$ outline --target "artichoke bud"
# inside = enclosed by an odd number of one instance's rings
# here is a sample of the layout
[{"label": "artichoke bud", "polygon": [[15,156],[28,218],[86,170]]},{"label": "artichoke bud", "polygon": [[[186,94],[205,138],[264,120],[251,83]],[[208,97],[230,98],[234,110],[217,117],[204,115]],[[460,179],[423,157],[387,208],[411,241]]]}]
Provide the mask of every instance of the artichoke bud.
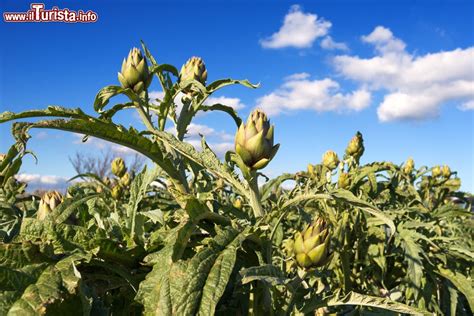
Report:
[{"label": "artichoke bud", "polygon": [[363,138],[361,133],[357,132],[355,136],[351,139],[346,149],[346,155],[354,157],[358,161],[363,154],[365,149],[363,143]]},{"label": "artichoke bud", "polygon": [[110,187],[112,183],[110,178],[109,177],[105,177],[103,178],[103,182],[106,186]]},{"label": "artichoke bud", "polygon": [[323,165],[327,168],[331,170],[334,170],[337,166],[339,163],[339,159],[337,155],[334,151],[330,150],[329,150],[324,153],[322,160]]},{"label": "artichoke bud", "polygon": [[404,165],[402,169],[402,172],[407,175],[411,174],[413,171],[415,166],[414,161],[411,157],[409,158],[408,158]]},{"label": "artichoke bud", "polygon": [[2,163],[6,157],[6,154],[0,154],[0,163]]},{"label": "artichoke bud", "polygon": [[240,210],[241,208],[242,210],[242,200],[239,198],[238,198],[234,200],[233,205],[236,208]]},{"label": "artichoke bud", "polygon": [[125,173],[120,179],[120,184],[125,187],[128,187],[131,183],[131,175],[129,173]]},{"label": "artichoke bud", "polygon": [[116,176],[120,178],[126,173],[127,169],[124,161],[122,158],[118,157],[119,158],[116,158],[112,161],[111,166],[112,173]]},{"label": "artichoke bud", "polygon": [[245,164],[247,166],[251,169],[256,170],[264,168],[272,159],[276,153],[279,147],[279,144],[274,145],[274,125],[270,126],[270,123],[266,115],[263,111],[257,109],[250,114],[246,123],[241,123],[235,137],[235,150]]},{"label": "artichoke bud", "polygon": [[338,188],[347,189],[350,185],[350,181],[349,174],[344,172],[341,172],[338,179]]},{"label": "artichoke bud", "polygon": [[[190,80],[195,80],[199,82],[204,85],[206,84],[207,76],[207,70],[204,61],[199,57],[191,57],[182,67],[179,75],[180,77],[180,82],[184,82]],[[192,92],[191,90],[187,90],[186,93]]]},{"label": "artichoke bud", "polygon": [[37,214],[37,219],[42,220],[44,220],[63,200],[62,196],[59,192],[55,191],[49,191],[44,194],[39,203],[39,206]]},{"label": "artichoke bud", "polygon": [[132,48],[127,58],[123,60],[121,71],[118,74],[118,78],[123,88],[129,88],[139,94],[149,87],[153,76],[149,72],[148,65],[146,59],[142,55],[141,51],[137,48]]},{"label": "artichoke bud", "polygon": [[432,177],[439,177],[442,173],[441,168],[440,166],[436,166],[434,167],[433,167],[431,171],[432,171]]},{"label": "artichoke bud", "polygon": [[441,169],[441,174],[442,172],[443,177],[448,178],[451,176],[451,170],[449,166],[448,165],[444,165]]},{"label": "artichoke bud", "polygon": [[114,199],[120,199],[122,196],[123,190],[121,186],[119,185],[117,185],[113,187],[111,194]]},{"label": "artichoke bud", "polygon": [[330,238],[329,229],[327,226],[325,221],[321,218],[317,218],[311,225],[302,232],[296,233],[294,241],[294,252],[298,265],[303,268],[307,268],[320,266],[326,263],[329,255],[329,246]]}]

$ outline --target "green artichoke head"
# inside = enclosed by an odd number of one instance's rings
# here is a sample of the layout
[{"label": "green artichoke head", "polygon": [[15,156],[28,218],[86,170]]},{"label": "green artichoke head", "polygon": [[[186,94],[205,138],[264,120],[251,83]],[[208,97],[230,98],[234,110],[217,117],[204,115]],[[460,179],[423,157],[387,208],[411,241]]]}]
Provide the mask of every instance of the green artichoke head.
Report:
[{"label": "green artichoke head", "polygon": [[114,175],[120,178],[126,173],[127,169],[125,165],[125,163],[123,159],[119,157],[118,157],[114,159],[111,164],[111,170]]},{"label": "green artichoke head", "polygon": [[437,166],[434,166],[431,171],[432,173],[432,177],[436,177],[434,178],[441,176],[442,172],[441,168],[438,164]]},{"label": "green artichoke head", "polygon": [[451,170],[449,166],[447,165],[443,165],[443,167],[441,169],[441,174],[444,176],[442,177],[449,178],[451,175]]},{"label": "green artichoke head", "polygon": [[333,170],[337,167],[339,163],[339,159],[337,155],[334,151],[330,150],[329,150],[324,153],[322,158],[322,162],[324,166],[331,170]]},{"label": "green artichoke head", "polygon": [[129,173],[125,173],[120,179],[120,184],[125,187],[128,187],[131,183],[131,179],[132,181],[131,175]]},{"label": "green artichoke head", "polygon": [[63,200],[63,196],[57,191],[49,191],[44,194],[40,201],[39,206],[37,213],[37,219],[42,220],[44,220]]},{"label": "green artichoke head", "polygon": [[[194,56],[189,59],[182,67],[180,73],[180,82],[184,82],[190,80],[195,80],[199,82],[204,85],[206,84],[207,76],[207,70],[204,61],[199,57]],[[184,91],[187,92],[193,92],[191,91]]]},{"label": "green artichoke head", "polygon": [[294,252],[298,265],[303,268],[308,268],[320,266],[326,263],[329,253],[330,234],[326,222],[321,218],[317,218],[311,225],[302,232],[295,233]]},{"label": "green artichoke head", "polygon": [[341,172],[338,179],[338,188],[346,189],[349,187],[350,183],[350,178],[348,173],[344,172]]},{"label": "green artichoke head", "polygon": [[355,136],[351,139],[347,147],[345,152],[347,156],[351,156],[355,158],[357,160],[361,159],[360,158],[363,154],[365,149],[363,143],[363,138],[361,133],[357,132]]},{"label": "green artichoke head", "polygon": [[271,125],[266,115],[263,111],[256,109],[249,116],[246,124],[242,123],[237,132],[235,138],[235,150],[247,167],[253,170],[263,169],[272,159],[278,150],[279,144],[274,145],[274,126]]},{"label": "green artichoke head", "polygon": [[111,194],[114,199],[120,199],[122,197],[123,191],[122,187],[119,185],[115,185],[112,189],[112,190]]},{"label": "green artichoke head", "polygon": [[127,58],[123,60],[121,71],[118,74],[118,78],[123,88],[129,88],[139,94],[149,87],[152,79],[152,75],[150,75],[147,62],[138,48],[132,48]]},{"label": "green artichoke head", "polygon": [[409,158],[408,158],[404,165],[403,169],[402,170],[404,174],[408,174],[407,175],[412,173],[414,169],[415,165],[414,161],[411,157]]}]

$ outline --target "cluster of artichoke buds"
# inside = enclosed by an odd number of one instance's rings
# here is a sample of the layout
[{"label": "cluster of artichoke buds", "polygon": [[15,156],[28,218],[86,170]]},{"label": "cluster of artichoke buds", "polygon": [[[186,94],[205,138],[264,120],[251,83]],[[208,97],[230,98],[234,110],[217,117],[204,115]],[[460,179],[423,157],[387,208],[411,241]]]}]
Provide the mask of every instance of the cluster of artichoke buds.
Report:
[{"label": "cluster of artichoke buds", "polygon": [[330,170],[332,170],[336,169],[339,163],[339,159],[337,155],[334,151],[330,150],[329,150],[325,152],[322,158],[322,164],[327,168]]},{"label": "cluster of artichoke buds", "polygon": [[295,233],[294,252],[297,264],[303,268],[308,268],[320,266],[326,263],[328,258],[330,237],[329,230],[325,221],[321,218],[317,218],[311,225],[302,232]]},{"label": "cluster of artichoke buds", "polygon": [[106,186],[110,186],[113,185],[111,194],[113,198],[118,199],[122,197],[124,193],[130,185],[132,181],[133,175],[127,172],[127,168],[123,159],[118,157],[112,161],[111,166],[111,172],[119,179],[114,179],[113,182],[107,178]]},{"label": "cluster of artichoke buds", "polygon": [[409,158],[408,158],[404,165],[402,169],[402,172],[407,175],[409,175],[413,172],[415,165],[414,161],[411,157]]},{"label": "cluster of artichoke buds", "polygon": [[270,123],[266,115],[263,111],[256,109],[249,116],[246,124],[242,123],[237,132],[235,138],[235,150],[246,166],[253,170],[263,169],[272,159],[278,150],[279,144],[274,145],[274,125],[270,126]]},{"label": "cluster of artichoke buds", "polygon": [[63,196],[57,191],[49,191],[44,194],[40,201],[39,206],[37,213],[37,219],[42,220],[44,220],[63,200]]},{"label": "cluster of artichoke buds", "polygon": [[363,138],[361,133],[357,132],[355,136],[351,139],[345,151],[346,155],[352,157],[358,162],[360,158],[363,154],[365,149],[363,143]]},{"label": "cluster of artichoke buds", "polygon": [[[207,84],[206,83],[207,77],[207,72],[205,64],[203,60],[199,57],[191,57],[182,67],[179,75],[180,77],[180,82],[183,82],[191,80],[195,80],[199,82],[203,85]],[[183,92],[192,94],[195,92],[189,88]]]},{"label": "cluster of artichoke buds", "polygon": [[152,76],[149,71],[147,61],[142,55],[141,51],[137,48],[132,48],[127,58],[123,60],[121,71],[118,74],[118,78],[123,88],[129,88],[139,94],[149,87],[152,79]]}]

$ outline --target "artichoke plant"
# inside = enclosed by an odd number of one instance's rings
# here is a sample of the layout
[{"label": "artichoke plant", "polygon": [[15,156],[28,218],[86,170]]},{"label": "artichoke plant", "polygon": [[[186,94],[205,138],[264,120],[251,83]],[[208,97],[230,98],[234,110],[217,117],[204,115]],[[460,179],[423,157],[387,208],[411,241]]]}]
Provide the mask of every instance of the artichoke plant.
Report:
[{"label": "artichoke plant", "polygon": [[339,159],[337,155],[334,151],[330,150],[329,150],[324,153],[322,160],[323,165],[328,168],[328,169],[333,170],[336,168],[339,163]]},{"label": "artichoke plant", "polygon": [[152,75],[150,75],[147,62],[138,48],[132,48],[127,58],[123,60],[121,71],[118,74],[118,78],[123,88],[130,88],[138,94],[142,92],[147,89],[150,84],[152,79]]},{"label": "artichoke plant", "polygon": [[120,185],[125,186],[123,187],[128,187],[131,183],[132,178],[131,177],[130,173],[125,173],[120,179]]},{"label": "artichoke plant", "polygon": [[[207,72],[205,64],[203,60],[199,57],[191,57],[182,67],[179,76],[180,78],[180,82],[183,82],[191,80],[195,80],[199,82],[204,85],[206,84],[207,76]],[[193,92],[190,88],[184,91],[187,93],[191,93]]]},{"label": "artichoke plant", "polygon": [[63,199],[62,195],[57,191],[51,191],[45,193],[40,201],[39,206],[37,213],[37,219],[42,220],[44,220],[61,202],[62,204]]},{"label": "artichoke plant", "polygon": [[312,225],[302,232],[295,233],[294,252],[298,265],[303,268],[307,268],[320,266],[326,263],[329,253],[330,234],[326,222],[321,218],[317,218]]},{"label": "artichoke plant", "polygon": [[111,170],[114,175],[120,178],[126,173],[127,169],[124,161],[122,158],[118,157],[113,160],[111,164]]},{"label": "artichoke plant", "polygon": [[270,123],[266,115],[263,111],[256,109],[249,116],[246,124],[242,123],[237,132],[235,138],[235,150],[247,167],[253,170],[263,169],[272,159],[278,150],[279,144],[274,145],[274,125],[270,126]]}]

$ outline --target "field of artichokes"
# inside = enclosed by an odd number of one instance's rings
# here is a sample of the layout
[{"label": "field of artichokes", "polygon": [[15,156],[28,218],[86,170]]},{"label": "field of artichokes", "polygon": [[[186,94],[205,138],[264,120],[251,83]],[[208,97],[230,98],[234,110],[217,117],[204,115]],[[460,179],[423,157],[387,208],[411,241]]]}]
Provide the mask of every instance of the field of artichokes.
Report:
[{"label": "field of artichokes", "polygon": [[[170,64],[159,64],[143,44],[142,50],[134,48],[124,60],[117,79],[120,84],[105,87],[98,92],[94,103],[95,117],[80,110],[55,106],[19,113],[5,112],[0,115],[0,123],[19,120],[11,125],[15,143],[0,159],[0,315],[341,315],[434,315],[472,315],[474,308],[473,269],[474,251],[471,194],[459,192],[460,180],[448,166],[417,167],[411,158],[401,165],[388,162],[359,163],[364,151],[363,135],[359,132],[350,140],[344,153],[326,152],[322,158],[310,156],[307,170],[268,179],[263,170],[278,152],[273,126],[263,111],[255,110],[244,122],[230,106],[205,103],[214,92],[229,85],[239,84],[253,89],[258,87],[245,80],[221,79],[208,84],[205,63],[198,57],[190,58],[179,70]],[[111,164],[112,178],[101,178],[94,174],[78,174],[66,192],[47,192],[42,197],[25,193],[26,185],[15,179],[24,157],[33,154],[26,149],[31,128],[56,129],[102,139],[133,149],[152,160],[141,172],[132,173],[120,157]],[[235,149],[219,159],[202,137],[202,150],[197,150],[184,140],[192,119],[201,111],[224,111],[236,128]],[[126,110],[137,111],[146,128],[143,132],[114,123],[114,114]],[[163,99],[151,100],[147,91],[152,80],[158,80],[164,92]],[[127,102],[109,106],[109,101],[116,95],[126,96]],[[169,133],[169,125],[173,125],[176,133]]]}]

